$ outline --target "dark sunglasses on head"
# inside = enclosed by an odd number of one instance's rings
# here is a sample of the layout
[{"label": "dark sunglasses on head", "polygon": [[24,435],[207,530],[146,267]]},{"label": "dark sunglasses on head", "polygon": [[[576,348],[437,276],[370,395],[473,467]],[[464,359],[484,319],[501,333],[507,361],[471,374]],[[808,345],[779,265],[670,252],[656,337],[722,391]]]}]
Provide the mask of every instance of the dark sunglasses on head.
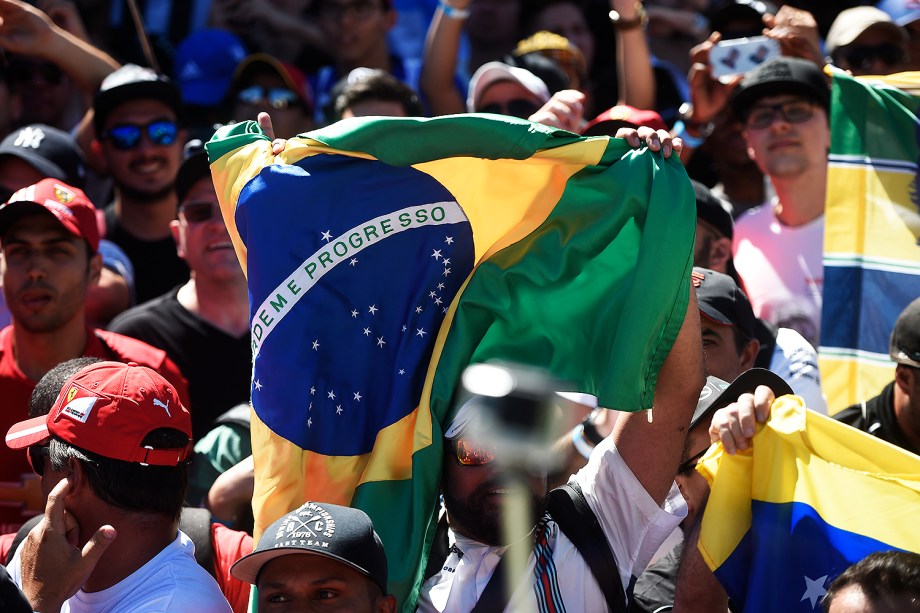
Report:
[{"label": "dark sunglasses on head", "polygon": [[123,150],[130,150],[136,148],[140,143],[144,133],[152,144],[159,146],[168,146],[173,144],[177,141],[178,127],[177,122],[163,119],[154,121],[144,125],[126,123],[115,125],[103,134],[102,138],[111,142],[116,149]]},{"label": "dark sunglasses on head", "polygon": [[678,466],[677,474],[685,477],[691,474],[695,469],[700,459],[705,455],[709,448],[707,447],[682,463]]},{"label": "dark sunglasses on head", "polygon": [[34,445],[27,448],[27,454],[29,463],[35,473],[40,476],[43,474],[45,466],[45,459],[50,456],[50,450],[48,445]]},{"label": "dark sunglasses on head", "polygon": [[808,120],[813,116],[814,104],[811,100],[794,100],[787,102],[769,105],[757,105],[752,108],[746,119],[746,124],[749,128],[762,129],[770,127],[779,115],[786,123],[802,123]]},{"label": "dark sunglasses on head", "polygon": [[268,88],[258,85],[253,85],[239,91],[236,98],[241,102],[252,105],[258,105],[264,101],[270,106],[275,109],[284,109],[295,104],[299,101],[298,95],[293,91],[287,88],[281,87],[272,87]]},{"label": "dark sunglasses on head", "polygon": [[185,219],[187,223],[201,223],[206,222],[216,216],[219,217],[220,215],[217,205],[210,202],[189,202],[180,206],[179,211],[180,215]]},{"label": "dark sunglasses on head", "polygon": [[62,83],[65,75],[56,64],[48,62],[15,61],[10,64],[9,71],[11,81],[20,84],[27,84],[32,82],[36,77],[40,77],[42,81],[50,85],[58,85]]},{"label": "dark sunglasses on head", "polygon": [[876,59],[889,67],[894,66],[903,62],[905,55],[903,50],[900,46],[890,43],[885,43],[873,46],[855,46],[840,50],[840,56],[853,68],[870,69]]},{"label": "dark sunglasses on head", "polygon": [[525,119],[529,118],[533,114],[540,108],[534,101],[522,98],[518,98],[499,103],[492,103],[481,107],[478,112],[485,113],[489,113],[505,115]]},{"label": "dark sunglasses on head", "polygon": [[494,450],[467,440],[459,439],[453,442],[454,449],[457,462],[463,466],[478,466],[487,464],[493,461],[495,457]]}]

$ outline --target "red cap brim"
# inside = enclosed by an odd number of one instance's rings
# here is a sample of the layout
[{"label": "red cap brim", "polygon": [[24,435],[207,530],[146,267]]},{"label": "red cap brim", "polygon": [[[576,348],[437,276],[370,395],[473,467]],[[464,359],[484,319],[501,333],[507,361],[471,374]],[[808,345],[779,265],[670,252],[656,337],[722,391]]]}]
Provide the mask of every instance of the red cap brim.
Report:
[{"label": "red cap brim", "polygon": [[6,435],[6,443],[9,448],[14,449],[20,449],[46,442],[51,436],[47,426],[47,416],[44,415],[14,424],[10,429]]}]

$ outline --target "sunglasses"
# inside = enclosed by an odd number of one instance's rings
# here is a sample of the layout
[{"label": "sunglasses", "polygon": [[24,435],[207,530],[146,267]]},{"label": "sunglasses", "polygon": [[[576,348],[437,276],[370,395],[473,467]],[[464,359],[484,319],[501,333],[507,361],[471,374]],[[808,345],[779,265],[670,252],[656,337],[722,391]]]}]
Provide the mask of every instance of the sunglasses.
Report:
[{"label": "sunglasses", "polygon": [[10,64],[10,70],[9,72],[11,81],[18,84],[31,84],[36,78],[40,78],[43,82],[49,85],[60,85],[64,80],[65,76],[58,66],[52,63],[46,62],[37,62],[17,61]]},{"label": "sunglasses", "polygon": [[889,67],[902,63],[905,56],[903,49],[897,45],[888,43],[872,46],[857,46],[847,49],[841,51],[841,56],[852,68],[871,69],[876,59]]},{"label": "sunglasses", "polygon": [[457,462],[463,466],[479,466],[491,463],[495,458],[495,454],[494,450],[464,439],[459,439],[453,442],[454,449]]},{"label": "sunglasses", "polygon": [[50,457],[50,449],[48,445],[34,445],[27,448],[27,455],[29,463],[36,475],[42,476],[45,468],[45,459]]},{"label": "sunglasses", "polygon": [[779,115],[787,123],[795,124],[802,123],[809,120],[814,114],[814,103],[809,100],[796,100],[783,103],[770,105],[759,105],[752,108],[746,120],[747,128],[764,129],[772,125]]},{"label": "sunglasses", "polygon": [[278,110],[285,109],[299,102],[300,98],[295,92],[287,88],[279,87],[265,87],[258,85],[253,85],[238,92],[237,97],[238,101],[251,105],[258,105],[264,101],[271,107]]},{"label": "sunglasses", "polygon": [[103,134],[102,138],[110,141],[117,150],[131,150],[139,146],[142,137],[145,132],[148,139],[155,146],[168,146],[176,143],[178,132],[178,124],[174,121],[162,119],[153,121],[145,125],[125,123],[114,126]]},{"label": "sunglasses", "polygon": [[203,223],[208,221],[215,217],[220,218],[218,206],[210,202],[189,202],[180,206],[179,210],[179,214],[184,218],[186,222],[195,224],[199,223]]},{"label": "sunglasses", "polygon": [[347,14],[359,21],[363,21],[368,19],[376,12],[385,8],[377,2],[363,1],[348,3],[324,2],[320,10],[320,17],[325,20],[339,21]]},{"label": "sunglasses", "polygon": [[699,460],[705,455],[709,448],[707,447],[684,462],[679,465],[677,472],[677,474],[685,477],[690,475],[695,470]]},{"label": "sunglasses", "polygon": [[518,98],[499,103],[493,103],[480,107],[477,112],[486,113],[490,113],[511,116],[523,119],[527,119],[541,107],[532,100],[522,98]]}]

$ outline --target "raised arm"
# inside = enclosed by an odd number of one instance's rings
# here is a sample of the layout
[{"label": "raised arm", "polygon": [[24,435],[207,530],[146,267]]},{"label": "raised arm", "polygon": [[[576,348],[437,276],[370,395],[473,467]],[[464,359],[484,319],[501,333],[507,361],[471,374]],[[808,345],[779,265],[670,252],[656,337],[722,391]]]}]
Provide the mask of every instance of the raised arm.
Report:
[{"label": "raised arm", "polygon": [[636,10],[641,9],[642,4],[633,0],[610,0],[611,9],[615,10],[620,18],[618,23],[628,25],[616,27],[616,55],[619,98],[618,104],[626,104],[641,109],[653,109],[655,104],[655,79],[644,24],[648,19]]},{"label": "raised arm", "polygon": [[659,505],[663,503],[673,483],[682,454],[690,420],[705,382],[699,317],[695,290],[691,287],[685,318],[677,338],[659,374],[655,391],[651,419],[645,411],[621,415],[618,420],[612,435],[621,456],[646,491]]},{"label": "raised arm", "polygon": [[423,66],[420,77],[419,86],[433,116],[462,113],[466,111],[465,103],[453,77],[457,69],[459,46],[466,12],[469,6],[470,0],[451,0],[440,4],[434,15],[426,37]]}]

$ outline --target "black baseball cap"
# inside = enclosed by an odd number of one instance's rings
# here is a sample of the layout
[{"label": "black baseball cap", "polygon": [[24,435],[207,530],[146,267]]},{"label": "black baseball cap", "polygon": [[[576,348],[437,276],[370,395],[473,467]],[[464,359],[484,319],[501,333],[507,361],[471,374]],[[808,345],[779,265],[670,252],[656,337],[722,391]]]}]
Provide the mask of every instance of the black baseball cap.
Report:
[{"label": "black baseball cap", "polygon": [[183,202],[194,184],[203,177],[211,177],[209,161],[201,139],[193,139],[186,144],[184,150],[184,159],[177,173],[175,187],[179,203]]},{"label": "black baseball cap", "polygon": [[48,178],[53,178],[79,188],[84,186],[86,173],[84,161],[73,137],[66,132],[44,124],[30,124],[17,129],[6,136],[0,143],[0,156],[8,156],[20,159],[34,168]]},{"label": "black baseball cap", "polygon": [[913,301],[901,312],[895,324],[890,340],[890,358],[900,364],[920,368],[920,297]]},{"label": "black baseball cap", "polygon": [[737,117],[744,119],[753,105],[761,98],[774,95],[789,94],[804,96],[819,104],[826,112],[830,107],[830,87],[822,70],[813,62],[797,58],[782,56],[768,60],[749,73],[735,90],[731,99],[731,109]]},{"label": "black baseball cap", "polygon": [[234,563],[230,570],[231,576],[254,585],[264,565],[275,558],[295,554],[307,554],[328,557],[354,569],[374,581],[386,595],[388,577],[387,560],[383,545],[368,515],[361,510],[329,503],[307,502],[300,507],[278,519],[265,530],[253,552]]},{"label": "black baseball cap", "polygon": [[740,395],[749,392],[753,393],[758,386],[763,385],[769,387],[777,398],[781,396],[794,393],[790,385],[780,377],[771,371],[761,368],[753,368],[741,374],[730,384],[714,376],[709,376],[700,394],[699,399],[690,424],[690,430],[704,419],[709,420],[714,412],[737,400]]},{"label": "black baseball cap", "polygon": [[719,198],[712,193],[710,189],[698,181],[691,179],[691,183],[695,192],[697,208],[697,218],[709,224],[727,238],[733,239],[733,219],[731,213]]},{"label": "black baseball cap", "polygon": [[173,110],[177,117],[181,117],[183,108],[180,88],[165,75],[158,73],[151,69],[133,64],[127,64],[105,77],[94,98],[94,124],[97,134],[101,134],[107,117],[120,104],[137,99],[153,99],[161,101]]},{"label": "black baseball cap", "polygon": [[701,314],[717,324],[729,326],[737,326],[748,339],[755,338],[757,323],[752,307],[747,297],[734,280],[729,276],[706,268],[694,267],[691,275],[691,279],[695,288]]}]

